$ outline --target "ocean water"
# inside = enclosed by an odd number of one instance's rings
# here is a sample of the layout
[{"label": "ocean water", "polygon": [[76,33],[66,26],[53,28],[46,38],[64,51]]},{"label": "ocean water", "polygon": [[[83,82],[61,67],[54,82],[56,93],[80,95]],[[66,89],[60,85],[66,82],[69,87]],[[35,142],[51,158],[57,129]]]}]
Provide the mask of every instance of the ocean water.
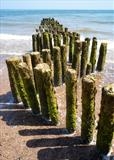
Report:
[{"label": "ocean water", "polygon": [[108,10],[104,11],[100,10],[96,11],[92,10],[0,10],[0,54],[10,55],[14,54],[18,55],[26,53],[28,51],[32,50],[32,40],[31,35],[35,32],[35,28],[39,25],[42,18],[53,17],[56,19],[65,26],[69,28],[69,30],[78,32],[81,34],[81,38],[82,40],[86,37],[97,37],[98,41],[98,51],[101,42],[107,42],[108,44],[107,63],[106,69],[106,73],[110,73],[110,76],[114,75],[114,10]]}]

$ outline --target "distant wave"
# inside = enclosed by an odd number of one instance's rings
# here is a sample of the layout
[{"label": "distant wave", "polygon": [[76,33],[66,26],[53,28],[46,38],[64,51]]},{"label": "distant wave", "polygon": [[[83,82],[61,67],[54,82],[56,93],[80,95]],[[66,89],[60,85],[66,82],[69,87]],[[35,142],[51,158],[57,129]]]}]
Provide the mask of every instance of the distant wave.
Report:
[{"label": "distant wave", "polygon": [[90,22],[98,24],[114,24],[114,21],[88,21]]},{"label": "distant wave", "polygon": [[113,33],[111,32],[101,31],[95,30],[88,28],[84,28],[76,30],[78,32],[85,33],[89,33],[102,34],[109,35],[113,35]]},{"label": "distant wave", "polygon": [[1,32],[0,36],[0,40],[31,40],[31,36],[25,35],[20,35],[6,34],[2,34]]}]

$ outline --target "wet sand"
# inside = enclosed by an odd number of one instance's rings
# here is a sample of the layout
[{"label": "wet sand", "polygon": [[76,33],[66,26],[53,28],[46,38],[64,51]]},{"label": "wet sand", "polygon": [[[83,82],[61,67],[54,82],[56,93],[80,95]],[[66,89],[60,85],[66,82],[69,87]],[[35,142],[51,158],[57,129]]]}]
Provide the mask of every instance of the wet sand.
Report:
[{"label": "wet sand", "polygon": [[[78,94],[77,123],[77,127],[76,132],[72,135],[67,134],[65,127],[65,116],[66,114],[65,109],[66,105],[65,96],[65,85],[55,88],[58,102],[60,119],[60,122],[58,126],[53,126],[48,122],[44,120],[41,116],[35,117],[31,114],[30,110],[25,110],[22,104],[18,105],[13,105],[3,104],[1,103],[12,102],[12,95],[10,89],[9,81],[8,76],[5,60],[9,56],[5,55],[0,55],[0,113],[0,127],[1,125],[0,134],[0,159],[3,160],[37,160],[35,159],[42,160],[62,160],[66,159],[75,160],[99,160],[96,153],[95,147],[96,129],[95,132],[94,142],[90,145],[85,145],[81,144],[80,134],[81,116],[81,82],[79,81],[78,89],[77,90]],[[112,74],[107,74],[107,71],[102,73],[97,74],[97,80],[96,84],[97,88],[96,103],[96,121],[98,120],[98,116],[100,107],[101,93],[101,88],[106,84],[114,81]],[[113,151],[112,155],[114,155],[114,146]],[[114,70],[111,71],[114,73]]]}]

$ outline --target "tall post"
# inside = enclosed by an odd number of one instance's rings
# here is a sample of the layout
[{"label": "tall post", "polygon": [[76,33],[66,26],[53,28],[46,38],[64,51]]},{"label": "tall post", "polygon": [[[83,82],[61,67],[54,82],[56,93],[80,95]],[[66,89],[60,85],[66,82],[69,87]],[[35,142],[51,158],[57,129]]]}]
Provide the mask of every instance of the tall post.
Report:
[{"label": "tall post", "polygon": [[37,34],[33,34],[32,37],[32,46],[33,52],[38,51],[37,44]]},{"label": "tall post", "polygon": [[29,53],[27,53],[23,55],[23,62],[25,62],[28,66],[30,70],[32,70],[32,66],[31,57]]},{"label": "tall post", "polygon": [[58,47],[53,47],[53,55],[54,69],[54,82],[55,86],[58,86],[62,84],[62,73],[61,60],[60,48]]},{"label": "tall post", "polygon": [[51,58],[50,49],[44,49],[43,48],[42,53],[43,62],[48,64],[49,65],[51,70],[52,70],[52,63]]},{"label": "tall post", "polygon": [[96,145],[97,149],[100,153],[101,154],[107,155],[109,152],[111,148],[113,137],[114,139],[114,83],[110,83],[112,84],[107,84],[106,86],[102,88],[102,94],[101,107],[100,112],[98,125],[97,140]]},{"label": "tall post", "polygon": [[50,49],[50,43],[49,36],[48,32],[43,32],[43,49]]},{"label": "tall post", "polygon": [[92,141],[93,137],[94,130],[95,124],[95,98],[96,92],[95,79],[92,75],[89,75],[85,76],[82,80],[82,115],[81,132],[81,136],[84,143],[90,143]]},{"label": "tall post", "polygon": [[78,41],[75,41],[74,46],[74,53],[72,61],[72,68],[77,70],[77,75],[79,75],[80,69],[81,53],[82,46],[82,42]]},{"label": "tall post", "polygon": [[21,59],[17,57],[12,57],[8,59],[7,58],[6,63],[7,65],[9,78],[10,84],[11,89],[14,100],[14,102],[18,103],[18,102],[22,101],[21,100],[18,88],[16,84],[16,81],[13,68],[12,66],[16,64],[19,64],[21,61]]},{"label": "tall post", "polygon": [[73,56],[74,52],[74,37],[71,33],[69,43],[69,62],[72,63]]},{"label": "tall post", "polygon": [[95,70],[96,59],[97,47],[97,40],[94,36],[92,43],[92,46],[90,58],[90,62],[92,65],[92,72],[96,71]]},{"label": "tall post", "polygon": [[82,50],[81,63],[80,76],[81,77],[86,75],[86,71],[88,58],[88,48],[87,41],[83,41],[82,44]]},{"label": "tall post", "polygon": [[32,73],[26,64],[27,63],[22,62],[24,63],[19,63],[18,69],[19,67],[19,72],[21,76],[24,86],[25,90],[27,94],[28,100],[29,98],[29,103],[32,110],[33,114],[39,114],[40,112],[39,103],[37,97],[36,91],[33,80],[32,75]]},{"label": "tall post", "polygon": [[60,48],[61,52],[61,58],[62,72],[62,81],[64,84],[65,80],[65,76],[67,65],[67,46],[66,45],[62,45]]},{"label": "tall post", "polygon": [[96,67],[97,71],[102,71],[104,68],[106,58],[107,50],[107,43],[101,43],[100,49],[99,52],[99,56],[97,64],[97,69]]},{"label": "tall post", "polygon": [[77,100],[77,78],[76,74],[77,75],[75,70],[73,69],[68,69],[66,72],[66,81],[65,79],[66,85],[66,127],[69,132],[70,133],[74,132],[76,127],[76,116]]}]

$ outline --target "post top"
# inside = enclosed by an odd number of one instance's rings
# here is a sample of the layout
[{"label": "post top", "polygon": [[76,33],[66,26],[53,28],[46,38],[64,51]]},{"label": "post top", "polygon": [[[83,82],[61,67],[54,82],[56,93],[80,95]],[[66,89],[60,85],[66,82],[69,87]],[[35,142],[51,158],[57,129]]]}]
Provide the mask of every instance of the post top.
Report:
[{"label": "post top", "polygon": [[106,93],[106,94],[110,95],[114,97],[114,83],[110,83],[103,88]]}]

